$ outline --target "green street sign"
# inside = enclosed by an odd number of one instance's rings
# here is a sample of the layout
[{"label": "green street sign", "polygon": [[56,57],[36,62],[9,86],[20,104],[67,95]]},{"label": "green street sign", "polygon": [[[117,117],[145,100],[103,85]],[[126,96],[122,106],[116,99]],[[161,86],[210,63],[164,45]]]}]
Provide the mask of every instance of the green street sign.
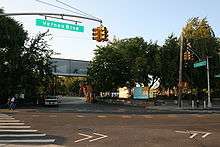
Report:
[{"label": "green street sign", "polygon": [[195,63],[194,64],[194,68],[201,67],[201,66],[205,66],[207,63],[207,61],[203,61]]},{"label": "green street sign", "polygon": [[220,78],[220,74],[216,75],[215,74],[215,78]]},{"label": "green street sign", "polygon": [[73,24],[64,23],[52,21],[41,19],[36,19],[36,24],[37,26],[41,26],[45,27],[54,28],[66,30],[78,32],[84,32],[84,26],[77,25]]}]

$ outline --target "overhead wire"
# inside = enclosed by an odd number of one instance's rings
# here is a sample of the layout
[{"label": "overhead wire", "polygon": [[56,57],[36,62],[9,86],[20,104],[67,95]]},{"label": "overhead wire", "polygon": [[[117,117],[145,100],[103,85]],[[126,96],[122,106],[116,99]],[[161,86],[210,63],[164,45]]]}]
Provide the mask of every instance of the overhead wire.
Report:
[{"label": "overhead wire", "polygon": [[78,11],[82,13],[83,14],[96,19],[100,19],[92,15],[82,11],[79,9],[69,5],[59,0],[55,0],[58,2],[68,7]]},{"label": "overhead wire", "polygon": [[47,2],[42,1],[40,0],[36,0],[36,1],[44,4],[47,5],[61,9],[67,11],[77,14],[85,16],[87,15],[83,14],[82,14],[68,9],[54,5]]}]

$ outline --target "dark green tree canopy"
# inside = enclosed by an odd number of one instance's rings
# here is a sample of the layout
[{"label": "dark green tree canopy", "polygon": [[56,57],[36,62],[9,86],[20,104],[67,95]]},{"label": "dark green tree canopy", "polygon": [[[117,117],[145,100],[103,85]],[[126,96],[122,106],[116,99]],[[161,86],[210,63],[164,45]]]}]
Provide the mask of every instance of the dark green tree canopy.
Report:
[{"label": "dark green tree canopy", "polygon": [[[160,74],[157,70],[159,69],[159,52],[158,48],[159,46],[155,43],[149,42],[145,42],[143,38],[138,37],[132,38],[119,40],[115,40],[111,43],[106,46],[98,46],[95,52],[95,56],[91,63],[88,74],[90,79],[94,84],[98,90],[103,91],[108,91],[113,89],[117,89],[118,87],[123,86],[129,83],[133,83],[133,81],[144,83],[146,85],[150,83],[150,79],[149,75],[151,74],[153,77],[153,79],[158,79]],[[155,69],[151,68],[154,66]]]},{"label": "dark green tree canopy", "polygon": [[[39,33],[36,37],[32,38],[28,37],[28,33],[24,30],[23,25],[12,18],[8,17],[0,16],[0,78],[3,80],[0,80],[0,97],[3,98],[8,98],[8,97],[16,94],[23,93],[28,97],[33,97],[43,91],[46,91],[51,77],[52,77],[51,70],[51,66],[50,59],[53,52],[54,51],[50,50],[47,42],[48,40],[48,32],[43,33]],[[0,10],[2,12],[4,10]]]}]

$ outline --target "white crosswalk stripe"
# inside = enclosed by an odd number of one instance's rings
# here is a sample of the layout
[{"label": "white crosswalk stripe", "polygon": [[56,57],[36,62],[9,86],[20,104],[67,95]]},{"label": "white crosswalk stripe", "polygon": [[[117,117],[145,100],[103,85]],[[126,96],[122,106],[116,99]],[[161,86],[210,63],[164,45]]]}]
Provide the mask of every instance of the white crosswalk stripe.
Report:
[{"label": "white crosswalk stripe", "polygon": [[4,126],[17,125],[24,125],[24,123],[18,123],[14,122],[16,123],[11,122],[13,123],[7,122],[9,123],[0,123],[0,126]]},{"label": "white crosswalk stripe", "polygon": [[19,129],[17,128],[24,129],[32,127],[30,126],[0,126],[0,129],[6,129],[4,128],[11,129]]},{"label": "white crosswalk stripe", "polygon": [[0,117],[0,120],[14,120],[16,118],[8,117]]},{"label": "white crosswalk stripe", "polygon": [[21,122],[19,121],[21,120],[17,120],[12,116],[10,116],[6,114],[0,114],[0,143],[8,144],[9,143],[46,143],[48,144],[55,143],[56,140],[52,138],[47,137],[47,135],[43,133],[38,133],[38,130],[32,129],[28,129],[32,127],[30,126],[26,126],[25,123]]},{"label": "white crosswalk stripe", "polygon": [[55,142],[55,139],[22,139],[24,140],[18,139],[20,140],[0,140],[0,143],[51,143]]}]

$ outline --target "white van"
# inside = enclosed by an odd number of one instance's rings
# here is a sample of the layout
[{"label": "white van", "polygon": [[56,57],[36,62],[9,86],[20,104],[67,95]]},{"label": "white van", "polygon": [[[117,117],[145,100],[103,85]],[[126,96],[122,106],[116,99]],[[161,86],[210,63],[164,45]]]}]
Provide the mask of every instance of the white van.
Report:
[{"label": "white van", "polygon": [[44,101],[46,102],[43,104],[48,105],[58,105],[58,97],[56,96],[47,96]]}]

